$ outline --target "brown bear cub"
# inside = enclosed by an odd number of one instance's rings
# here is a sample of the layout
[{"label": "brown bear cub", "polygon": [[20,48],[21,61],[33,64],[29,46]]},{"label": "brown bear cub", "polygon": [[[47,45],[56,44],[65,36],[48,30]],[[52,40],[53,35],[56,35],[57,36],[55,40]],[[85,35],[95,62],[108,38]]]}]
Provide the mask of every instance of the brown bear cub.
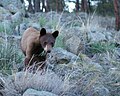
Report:
[{"label": "brown bear cub", "polygon": [[[44,51],[46,52],[44,53],[50,53],[52,49],[53,45],[54,46],[57,35],[58,37],[59,32],[57,31],[56,31],[52,33],[47,33],[45,28],[43,28],[39,31],[31,27],[27,29],[26,29],[24,33],[23,34],[22,38],[21,39],[21,48],[25,56],[25,60],[24,63],[25,61],[25,66],[30,66],[27,64],[29,64],[31,59],[33,55],[37,56]],[[42,59],[44,60],[47,59],[43,57],[43,58],[40,58],[39,57],[39,62],[40,60],[41,59],[42,62]]]}]

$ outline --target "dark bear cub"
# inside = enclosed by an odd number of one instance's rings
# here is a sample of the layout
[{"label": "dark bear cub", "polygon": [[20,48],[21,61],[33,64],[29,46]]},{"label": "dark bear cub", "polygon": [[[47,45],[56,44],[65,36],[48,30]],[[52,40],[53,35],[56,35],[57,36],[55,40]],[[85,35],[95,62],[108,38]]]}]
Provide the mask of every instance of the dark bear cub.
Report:
[{"label": "dark bear cub", "polygon": [[45,60],[45,57],[39,58],[38,59],[40,52],[41,54],[44,50],[46,54],[51,52],[52,49],[55,43],[56,37],[57,37],[59,33],[58,31],[54,31],[53,33],[47,33],[45,28],[43,28],[39,31],[31,27],[27,29],[26,30],[23,34],[22,38],[21,39],[21,48],[25,56],[25,60],[24,63],[25,61],[25,66],[27,66],[31,64],[31,62],[30,62],[32,58],[34,56],[32,55],[38,56],[37,59],[35,58],[36,59],[31,61],[35,61],[38,60],[39,62]]}]

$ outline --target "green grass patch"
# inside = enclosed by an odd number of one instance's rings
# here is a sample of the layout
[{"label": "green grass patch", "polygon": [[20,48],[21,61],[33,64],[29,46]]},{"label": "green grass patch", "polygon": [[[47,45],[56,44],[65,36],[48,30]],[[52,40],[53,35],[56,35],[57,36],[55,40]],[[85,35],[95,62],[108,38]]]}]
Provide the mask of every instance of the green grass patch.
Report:
[{"label": "green grass patch", "polygon": [[112,50],[116,48],[116,47],[114,43],[106,42],[96,42],[94,43],[89,45],[88,52],[91,53],[95,54],[96,53],[101,53],[106,52],[109,51],[107,52],[114,51]]},{"label": "green grass patch", "polygon": [[41,27],[44,27],[46,24],[46,18],[42,16],[39,18],[39,23]]},{"label": "green grass patch", "polygon": [[21,51],[18,51],[18,50],[17,46],[13,46],[12,44],[8,43],[6,44],[0,44],[0,51],[1,49],[0,54],[0,72],[5,74],[8,73],[6,74],[11,74],[13,68],[16,64],[20,64],[22,60],[22,54],[21,56],[19,52]]},{"label": "green grass patch", "polygon": [[64,36],[60,35],[56,38],[55,47],[60,47],[64,49],[65,47],[63,41],[63,37]]}]

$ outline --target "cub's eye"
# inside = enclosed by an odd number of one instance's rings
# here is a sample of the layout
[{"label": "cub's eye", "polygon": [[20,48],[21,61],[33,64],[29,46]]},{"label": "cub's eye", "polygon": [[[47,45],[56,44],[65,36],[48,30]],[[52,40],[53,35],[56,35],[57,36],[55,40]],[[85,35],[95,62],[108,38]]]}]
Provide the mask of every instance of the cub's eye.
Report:
[{"label": "cub's eye", "polygon": [[52,47],[54,46],[54,43],[51,43]]},{"label": "cub's eye", "polygon": [[44,45],[47,45],[47,42],[44,42]]}]

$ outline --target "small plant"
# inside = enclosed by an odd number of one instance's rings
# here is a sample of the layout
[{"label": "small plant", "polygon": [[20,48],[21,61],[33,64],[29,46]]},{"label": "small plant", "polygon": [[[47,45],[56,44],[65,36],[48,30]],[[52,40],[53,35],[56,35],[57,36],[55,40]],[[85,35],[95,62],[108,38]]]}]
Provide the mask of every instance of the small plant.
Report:
[{"label": "small plant", "polygon": [[3,24],[0,23],[0,32],[3,32],[4,30],[4,28]]},{"label": "small plant", "polygon": [[39,23],[41,27],[44,27],[46,24],[46,18],[42,16],[42,17],[39,18]]},{"label": "small plant", "polygon": [[93,54],[97,53],[101,53],[109,51],[109,52],[116,48],[114,43],[106,42],[96,42],[94,43],[88,46],[90,47],[88,49],[90,53],[95,53]]},{"label": "small plant", "polygon": [[0,54],[0,70],[1,72],[7,74],[5,73],[11,74],[11,71],[13,70],[11,70],[14,65],[12,64],[19,64],[22,60],[22,55],[19,55],[19,52],[17,47],[12,45],[12,44],[9,43],[3,44],[1,42],[0,47],[0,51],[1,49]]},{"label": "small plant", "polygon": [[0,25],[0,32],[3,32],[9,35],[11,35],[13,32],[13,28],[11,22],[7,21],[3,21],[5,22],[1,22]]},{"label": "small plant", "polygon": [[55,47],[59,47],[64,48],[65,47],[63,41],[63,36],[61,35],[59,35],[56,40],[55,45]]}]

